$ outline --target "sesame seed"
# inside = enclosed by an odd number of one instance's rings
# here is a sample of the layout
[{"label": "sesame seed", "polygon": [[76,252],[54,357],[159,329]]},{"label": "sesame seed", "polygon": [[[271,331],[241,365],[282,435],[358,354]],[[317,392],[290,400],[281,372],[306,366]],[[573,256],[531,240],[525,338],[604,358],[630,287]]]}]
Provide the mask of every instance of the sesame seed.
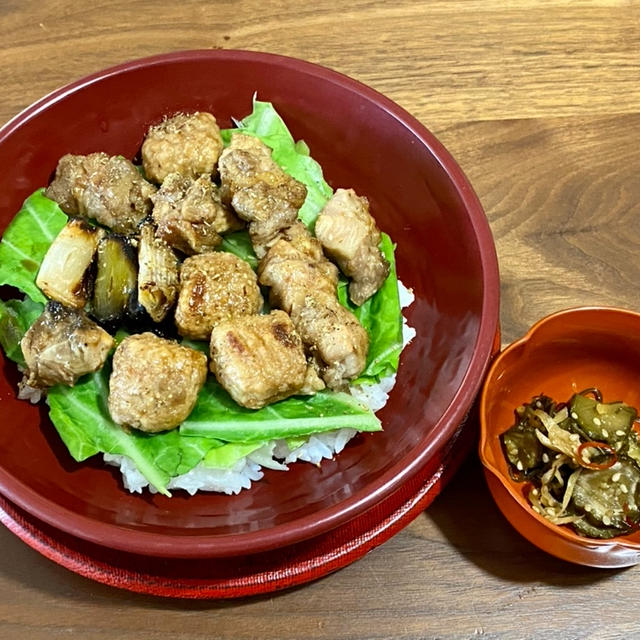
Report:
[{"label": "sesame seed", "polygon": [[540,409],[542,408],[542,403],[538,400],[537,402],[536,400],[535,406]]},{"label": "sesame seed", "polygon": [[620,485],[620,489],[624,494],[628,493],[628,489],[627,489],[626,485],[622,484]]},{"label": "sesame seed", "polygon": [[518,470],[523,471],[523,465],[522,461],[518,460],[516,466]]},{"label": "sesame seed", "polygon": [[603,428],[601,432],[602,432],[603,437],[607,438],[609,435],[608,431],[607,430]]},{"label": "sesame seed", "polygon": [[616,430],[615,434],[618,436],[623,436],[625,435],[625,431],[621,430]]},{"label": "sesame seed", "polygon": [[612,479],[613,482],[617,482],[620,480],[621,474],[620,472],[617,472],[613,474]]},{"label": "sesame seed", "polygon": [[539,492],[537,488],[534,488],[531,493],[532,493],[532,495],[536,496],[540,493]]},{"label": "sesame seed", "polygon": [[591,505],[587,504],[584,508],[586,512],[591,512],[592,510],[592,509]]},{"label": "sesame seed", "polygon": [[598,426],[600,426],[602,424],[600,419],[598,417],[594,417],[593,419],[593,423]]},{"label": "sesame seed", "polygon": [[571,412],[571,417],[575,420],[579,419],[578,418],[578,416],[576,412]]},{"label": "sesame seed", "polygon": [[548,463],[549,461],[549,457],[547,453],[543,453],[542,457],[542,461],[545,463]]}]

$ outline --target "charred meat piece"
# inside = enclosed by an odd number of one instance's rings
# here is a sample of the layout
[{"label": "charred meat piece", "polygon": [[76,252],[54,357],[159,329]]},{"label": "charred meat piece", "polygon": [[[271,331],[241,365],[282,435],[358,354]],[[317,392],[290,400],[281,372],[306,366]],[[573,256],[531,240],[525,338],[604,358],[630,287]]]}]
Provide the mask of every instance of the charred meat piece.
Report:
[{"label": "charred meat piece", "polygon": [[298,210],[306,199],[306,187],[301,183],[286,173],[282,169],[271,157],[271,150],[256,137],[237,132],[232,135],[231,143],[221,154],[218,167],[221,181],[221,194],[223,201],[230,202],[234,195],[240,190],[262,183],[270,187],[280,187],[279,194]]},{"label": "charred meat piece", "polygon": [[155,191],[155,187],[144,179],[132,163],[121,156],[109,156],[101,151],[84,156],[67,154],[59,160],[54,179],[45,192],[46,196],[56,201],[66,213],[89,219],[93,219],[119,233],[128,234],[135,232],[139,224],[151,211],[151,196]]},{"label": "charred meat piece", "polygon": [[170,173],[177,173],[194,178],[204,174],[211,175],[214,171],[223,146],[220,130],[215,118],[211,113],[197,112],[192,114],[180,113],[149,128],[141,150],[144,171],[148,179],[161,184]]},{"label": "charred meat piece", "polygon": [[322,291],[335,296],[338,282],[338,271],[335,265],[325,258],[320,243],[308,231],[302,223],[298,222],[282,233],[278,241],[271,247],[266,255],[259,263],[258,271],[260,284],[270,287],[270,301],[272,305],[291,313],[294,308],[301,305],[310,292]]},{"label": "charred meat piece", "polygon": [[288,315],[284,311],[276,310],[267,315],[236,318],[218,324],[212,331],[210,346],[210,368],[220,383],[238,404],[251,409],[256,409],[301,392],[307,379],[307,364],[301,341]]},{"label": "charred meat piece", "polygon": [[277,240],[281,231],[289,227],[296,222],[299,208],[294,206],[287,198],[287,189],[285,185],[271,186],[263,182],[259,182],[252,186],[241,189],[234,194],[231,203],[237,214],[244,220],[248,221],[248,231],[255,252],[258,258],[263,257],[267,251]]},{"label": "charred meat piece", "polygon": [[208,340],[212,330],[218,323],[231,318],[259,313],[264,303],[257,282],[257,277],[247,262],[230,253],[222,252],[212,252],[197,255],[186,259],[182,265],[180,275],[180,290],[175,315],[176,326],[180,335],[197,340]]},{"label": "charred meat piece", "polygon": [[316,220],[315,233],[328,256],[337,263],[345,275],[353,279],[349,285],[349,295],[354,304],[361,305],[378,290],[389,274],[389,264],[378,247],[381,237],[375,222],[369,211],[369,204],[366,198],[357,196],[353,190],[338,189],[325,206]]},{"label": "charred meat piece", "polygon": [[161,322],[175,303],[179,288],[179,279],[178,260],[172,249],[162,240],[156,237],[153,225],[146,222],[140,229],[138,260],[138,301],[144,308],[155,322]]},{"label": "charred meat piece", "polygon": [[109,323],[121,320],[128,310],[130,302],[136,291],[137,283],[137,262],[134,250],[128,238],[124,236],[110,234],[101,239],[98,245],[96,257],[96,274],[93,289],[93,294],[90,314],[102,323]]},{"label": "charred meat piece", "polygon": [[159,190],[152,198],[153,204],[153,219],[157,226],[156,234],[174,248],[188,255],[210,251],[220,244],[221,240],[220,234],[230,231],[240,229],[243,225],[227,206],[222,204],[216,187],[208,176],[201,176],[195,180],[177,173],[172,173],[167,176]]},{"label": "charred meat piece", "polygon": [[68,308],[57,302],[49,302],[41,315],[33,324],[22,338],[21,347],[27,367],[23,382],[32,387],[49,387],[59,383],[72,386],[82,375],[96,371],[102,367],[114,342],[110,335],[86,316],[84,312]]},{"label": "charred meat piece", "polygon": [[294,324],[302,340],[313,356],[320,360],[320,373],[327,386],[335,390],[345,388],[351,380],[359,375],[365,367],[369,343],[368,334],[353,314],[339,303],[336,296],[323,292],[314,292],[306,296],[303,304],[294,308],[291,315]]},{"label": "charred meat piece", "polygon": [[53,241],[44,257],[35,283],[48,298],[58,301],[69,307],[77,309],[83,308],[88,299],[90,270],[98,244],[105,233],[103,229],[91,226],[79,219],[71,219],[59,233]]},{"label": "charred meat piece", "polygon": [[321,376],[330,388],[341,389],[364,369],[368,347],[368,335],[355,316],[338,302],[336,291],[338,276],[337,269],[324,255],[319,243],[300,222],[285,231],[260,262],[258,270],[260,283],[270,287],[270,302],[288,312],[308,352],[318,363]]},{"label": "charred meat piece", "polygon": [[116,350],[113,359],[113,367],[109,382],[108,408],[112,418],[116,423],[148,432],[156,432],[168,430],[177,426],[188,417],[196,403],[198,394],[205,381],[207,373],[207,359],[205,354],[147,332],[126,337]]},{"label": "charred meat piece", "polygon": [[257,138],[240,133],[234,133],[230,145],[222,152],[219,163],[219,169],[221,181],[221,193],[223,200],[230,202],[240,217],[249,222],[249,231],[257,256],[262,257],[268,248],[276,239],[279,231],[288,227],[296,220],[298,211],[306,199],[306,187],[283,171],[272,159],[270,149]]}]

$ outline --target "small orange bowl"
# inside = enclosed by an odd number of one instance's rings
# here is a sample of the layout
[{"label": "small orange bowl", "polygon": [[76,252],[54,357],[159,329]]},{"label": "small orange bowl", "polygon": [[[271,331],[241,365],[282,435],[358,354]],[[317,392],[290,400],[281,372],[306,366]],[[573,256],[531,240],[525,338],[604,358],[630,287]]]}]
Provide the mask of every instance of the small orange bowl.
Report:
[{"label": "small orange bowl", "polygon": [[617,568],[640,564],[640,531],[605,540],[587,538],[579,535],[566,525],[555,525],[533,511],[525,495],[525,483],[518,483],[510,477],[499,436],[513,424],[515,408],[539,394],[544,393],[559,402],[565,401],[574,393],[589,387],[599,387],[605,402],[621,400],[640,410],[640,313],[615,308],[595,307],[581,307],[554,313],[535,324],[524,337],[512,344],[499,354],[490,368],[481,393],[479,454],[483,464],[489,488],[499,508],[517,531],[539,548],[561,559],[578,564],[603,568]]}]

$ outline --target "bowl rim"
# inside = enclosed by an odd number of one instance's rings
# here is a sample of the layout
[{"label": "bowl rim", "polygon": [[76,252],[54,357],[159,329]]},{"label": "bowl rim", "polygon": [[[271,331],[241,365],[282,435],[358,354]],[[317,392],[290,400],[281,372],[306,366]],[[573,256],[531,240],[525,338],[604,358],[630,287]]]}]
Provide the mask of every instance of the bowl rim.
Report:
[{"label": "bowl rim", "polygon": [[[552,534],[560,537],[563,542],[581,546],[581,551],[591,551],[600,554],[606,549],[612,550],[621,548],[640,552],[640,542],[634,542],[622,535],[607,539],[587,538],[574,533],[569,527],[554,524],[533,510],[526,504],[522,495],[496,466],[492,456],[486,454],[490,449],[489,440],[493,437],[489,433],[486,416],[492,382],[504,359],[530,342],[537,332],[550,323],[561,321],[567,317],[585,314],[599,314],[603,312],[609,314],[624,315],[635,319],[640,325],[640,312],[616,306],[598,305],[586,305],[565,308],[549,314],[534,323],[523,336],[510,344],[495,356],[488,370],[480,393],[479,412],[480,435],[478,446],[479,457],[486,473],[490,473],[500,484],[505,491],[504,500],[507,496],[518,505],[524,514],[536,521]],[[512,525],[533,543],[548,552],[570,561],[593,566],[610,566],[597,563],[584,562],[554,553],[544,546],[538,545],[534,536],[526,536],[519,526],[514,525],[499,503],[498,505]]]},{"label": "bowl rim", "polygon": [[212,60],[219,62],[238,61],[284,66],[296,72],[308,75],[353,93],[381,108],[405,127],[431,154],[451,181],[468,213],[468,218],[477,244],[483,284],[481,313],[476,339],[468,367],[454,396],[438,421],[442,426],[429,441],[413,448],[417,450],[408,464],[395,463],[390,469],[363,488],[341,501],[312,514],[264,529],[239,533],[189,536],[189,548],[178,549],[175,543],[180,537],[161,533],[132,530],[122,526],[95,520],[61,506],[26,485],[0,468],[0,489],[4,495],[31,514],[53,526],[95,543],[147,555],[176,557],[230,556],[262,551],[291,544],[326,532],[370,509],[402,484],[414,477],[447,442],[462,422],[479,390],[490,359],[499,318],[499,275],[496,249],[487,218],[480,202],[464,173],[452,156],[427,128],[404,109],[372,88],[341,73],[317,64],[291,57],[264,52],[237,50],[183,50],[135,59],[89,74],[45,95],[8,121],[0,130],[0,144],[17,129],[66,96],[84,90],[93,84],[114,76],[132,73],[141,68],[175,63]]}]

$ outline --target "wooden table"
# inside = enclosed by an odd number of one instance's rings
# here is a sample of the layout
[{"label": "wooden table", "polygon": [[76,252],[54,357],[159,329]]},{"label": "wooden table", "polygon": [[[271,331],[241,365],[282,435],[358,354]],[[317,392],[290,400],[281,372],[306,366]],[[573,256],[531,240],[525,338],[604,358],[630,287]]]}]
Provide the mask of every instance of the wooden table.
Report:
[{"label": "wooden table", "polygon": [[[502,275],[501,320],[505,344],[517,338],[538,318],[560,308],[585,304],[619,305],[639,310],[640,261],[636,253],[640,248],[640,3],[633,0],[412,0],[297,3],[285,0],[236,2],[80,0],[1,0],[0,13],[0,124],[52,89],[100,68],[153,53],[192,48],[235,48],[267,51],[309,59],[347,74],[379,90],[411,112],[438,136],[465,170],[484,205],[495,237]],[[285,593],[237,602],[167,601],[111,589],[75,575],[38,555],[5,529],[0,530],[0,637],[36,640],[78,636],[83,639],[312,638],[587,638],[639,637],[639,570],[604,571],[567,565],[537,550],[512,530],[491,501],[474,454],[436,502],[400,534],[358,562],[322,580]]]}]

